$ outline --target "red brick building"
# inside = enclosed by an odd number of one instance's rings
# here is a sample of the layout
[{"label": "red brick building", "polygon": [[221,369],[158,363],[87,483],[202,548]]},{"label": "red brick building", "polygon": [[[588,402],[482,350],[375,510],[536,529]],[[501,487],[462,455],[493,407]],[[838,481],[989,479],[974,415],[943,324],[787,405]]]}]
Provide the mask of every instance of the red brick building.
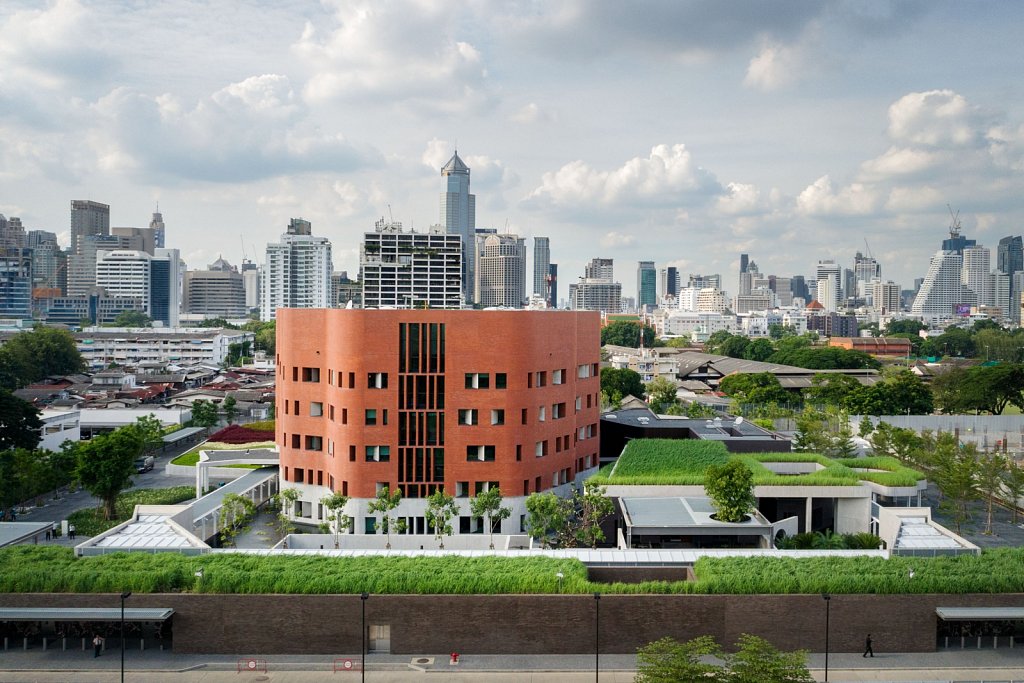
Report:
[{"label": "red brick building", "polygon": [[530,493],[566,487],[581,473],[598,467],[600,317],[598,313],[557,311],[280,309],[277,320],[277,441],[281,454],[282,487],[299,489],[296,518],[315,525],[324,519],[319,499],[335,490],[354,498],[348,509],[357,533],[373,530],[373,519],[366,516],[365,505],[383,485],[400,489],[405,500],[398,512],[416,533],[423,530],[423,499],[440,487],[460,501],[464,517],[460,527],[468,527],[468,498],[495,484],[515,509],[502,531],[518,533],[523,498]]}]

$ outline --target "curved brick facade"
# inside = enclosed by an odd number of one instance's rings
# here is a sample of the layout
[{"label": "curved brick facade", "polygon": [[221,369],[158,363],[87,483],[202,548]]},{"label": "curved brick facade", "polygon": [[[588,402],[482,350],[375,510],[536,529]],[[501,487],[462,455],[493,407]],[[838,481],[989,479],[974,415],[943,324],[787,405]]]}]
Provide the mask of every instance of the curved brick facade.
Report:
[{"label": "curved brick facade", "polygon": [[360,500],[374,497],[379,483],[401,488],[406,499],[423,498],[439,486],[457,497],[471,496],[489,482],[497,482],[506,497],[522,496],[572,482],[578,473],[596,467],[598,459],[600,319],[596,312],[545,311],[280,309],[277,320],[277,441],[280,446],[283,486],[297,488],[312,508],[307,516],[315,523],[321,515],[315,503],[333,489]]}]

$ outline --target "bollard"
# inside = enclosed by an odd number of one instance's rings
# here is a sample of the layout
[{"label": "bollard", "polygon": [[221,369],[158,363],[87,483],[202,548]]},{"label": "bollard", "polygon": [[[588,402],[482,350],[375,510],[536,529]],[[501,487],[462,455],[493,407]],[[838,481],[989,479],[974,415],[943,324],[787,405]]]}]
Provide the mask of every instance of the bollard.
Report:
[{"label": "bollard", "polygon": [[140,637],[140,651],[144,651],[144,644],[145,642],[144,638]]},{"label": "bollard", "polygon": [[24,636],[23,641],[23,650],[27,651],[28,647],[28,638]]},{"label": "bollard", "polygon": [[43,651],[47,651],[47,637],[43,635],[42,640],[42,647]]},{"label": "bollard", "polygon": [[67,639],[66,637],[62,637],[62,651],[66,651],[67,649]]},{"label": "bollard", "polygon": [[4,638],[4,651],[7,651],[8,649],[8,638],[6,635]]}]

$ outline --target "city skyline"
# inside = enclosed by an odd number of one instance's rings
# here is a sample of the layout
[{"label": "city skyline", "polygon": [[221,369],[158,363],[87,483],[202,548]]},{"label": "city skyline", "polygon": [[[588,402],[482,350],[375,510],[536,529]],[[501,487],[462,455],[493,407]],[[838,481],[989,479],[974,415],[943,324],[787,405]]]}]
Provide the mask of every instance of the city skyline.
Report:
[{"label": "city skyline", "polygon": [[630,271],[643,259],[684,273],[721,272],[728,290],[741,253],[750,253],[768,274],[810,274],[819,259],[849,265],[866,240],[887,278],[911,289],[950,222],[946,204],[960,211],[964,231],[989,249],[1024,226],[1021,206],[1024,92],[1012,79],[1024,51],[1013,34],[1024,9],[1011,3],[987,4],[983,13],[952,3],[873,5],[869,10],[842,3],[720,5],[716,3],[664,3],[631,13],[614,6],[575,4],[530,11],[483,3],[469,7],[287,2],[271,8],[239,1],[229,21],[216,21],[220,6],[142,6],[125,13],[119,3],[63,0],[45,6],[16,0],[0,9],[0,73],[4,73],[0,132],[19,143],[0,150],[0,214],[21,217],[26,230],[53,230],[69,243],[68,201],[84,198],[111,205],[111,225],[146,226],[158,204],[167,224],[166,240],[193,269],[217,260],[258,259],[292,217],[305,217],[333,244],[336,270],[357,271],[360,237],[386,212],[420,233],[436,222],[440,168],[457,149],[472,171],[478,226],[551,240],[551,259],[571,278],[593,257],[612,258]]}]

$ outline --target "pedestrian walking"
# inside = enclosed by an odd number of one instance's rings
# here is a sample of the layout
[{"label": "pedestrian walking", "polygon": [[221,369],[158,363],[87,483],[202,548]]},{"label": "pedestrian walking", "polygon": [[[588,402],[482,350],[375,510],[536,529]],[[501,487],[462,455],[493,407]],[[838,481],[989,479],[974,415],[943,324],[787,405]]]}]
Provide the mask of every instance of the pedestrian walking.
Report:
[{"label": "pedestrian walking", "polygon": [[70,524],[68,530],[68,536],[69,540],[75,540],[76,536],[76,528],[74,524]]},{"label": "pedestrian walking", "polygon": [[100,656],[104,643],[104,638],[97,633],[94,636],[92,643],[94,647],[94,658]]},{"label": "pedestrian walking", "polygon": [[862,657],[868,657],[869,655],[873,658],[874,656],[872,646],[873,643],[870,632],[866,637],[865,646],[865,651]]},{"label": "pedestrian walking", "polygon": [[50,542],[52,533],[52,528],[48,528],[45,533],[45,540]]}]

